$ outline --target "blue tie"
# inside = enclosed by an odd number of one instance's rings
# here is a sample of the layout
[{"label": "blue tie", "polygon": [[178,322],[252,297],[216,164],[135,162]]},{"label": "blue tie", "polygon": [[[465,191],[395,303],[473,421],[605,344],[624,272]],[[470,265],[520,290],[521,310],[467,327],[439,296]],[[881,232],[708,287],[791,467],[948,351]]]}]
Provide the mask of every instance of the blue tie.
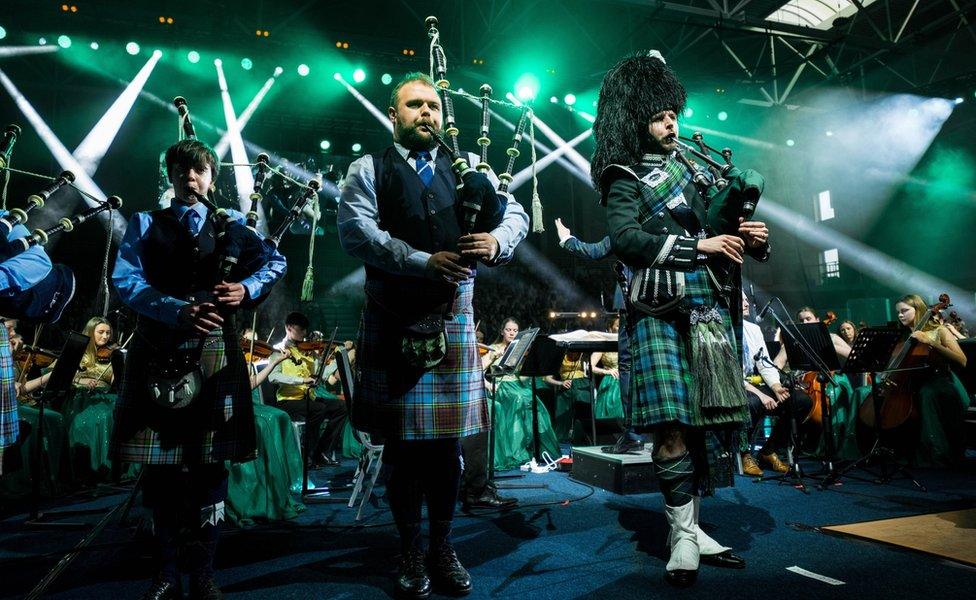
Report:
[{"label": "blue tie", "polygon": [[196,210],[190,209],[187,212],[187,222],[189,231],[193,237],[198,237],[201,227],[201,218],[199,214]]},{"label": "blue tie", "polygon": [[433,178],[433,167],[431,163],[431,154],[427,151],[412,151],[411,154],[416,160],[415,169],[425,188],[429,186]]}]

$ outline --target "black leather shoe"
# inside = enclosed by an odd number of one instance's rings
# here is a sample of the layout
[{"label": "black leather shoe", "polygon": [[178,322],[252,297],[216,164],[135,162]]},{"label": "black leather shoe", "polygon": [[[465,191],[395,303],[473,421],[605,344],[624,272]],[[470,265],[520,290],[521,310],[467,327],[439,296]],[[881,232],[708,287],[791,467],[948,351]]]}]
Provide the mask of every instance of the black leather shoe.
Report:
[{"label": "black leather shoe", "polygon": [[439,547],[430,549],[427,558],[428,571],[434,588],[441,594],[459,596],[467,595],[472,589],[472,581],[469,573],[461,564],[450,542],[444,542]]},{"label": "black leather shoe", "polygon": [[712,566],[736,569],[744,569],[746,565],[745,559],[735,554],[730,549],[715,555],[700,555],[700,562]]},{"label": "black leather shoe", "polygon": [[425,599],[429,597],[431,590],[431,583],[425,563],[425,556],[421,550],[417,549],[411,551],[402,557],[398,569],[396,584],[396,594],[398,598],[415,599]]},{"label": "black leather shoe", "polygon": [[511,508],[518,505],[517,499],[508,497],[499,496],[498,492],[488,487],[480,496],[472,497],[465,497],[462,501],[462,510],[468,513],[472,508],[501,509]]},{"label": "black leather shoe", "polygon": [[222,593],[213,578],[208,577],[199,579],[191,578],[189,596],[191,600],[221,600],[223,597]]},{"label": "black leather shoe", "polygon": [[142,595],[142,600],[180,600],[182,597],[182,591],[179,584],[169,581],[155,580],[147,591]]},{"label": "black leather shoe", "polygon": [[665,576],[665,581],[672,586],[680,588],[687,588],[694,584],[697,577],[697,570],[682,570],[678,570],[670,571],[666,571]]}]

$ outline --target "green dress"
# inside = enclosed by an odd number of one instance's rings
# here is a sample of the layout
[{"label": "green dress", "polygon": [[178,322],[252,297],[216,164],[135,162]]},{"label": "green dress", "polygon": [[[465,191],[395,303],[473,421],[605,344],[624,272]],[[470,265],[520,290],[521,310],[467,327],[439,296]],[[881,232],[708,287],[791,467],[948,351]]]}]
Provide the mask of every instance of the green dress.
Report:
[{"label": "green dress", "polygon": [[[604,375],[598,385],[596,403],[594,410],[596,419],[613,419],[618,420],[624,418],[619,382],[618,378],[610,375]],[[599,366],[604,369],[617,369],[619,364],[617,352],[605,352],[601,357]]]},{"label": "green dress", "polygon": [[[20,459],[19,469],[15,470],[8,465],[8,469],[0,479],[0,498],[12,499],[23,498],[30,494],[33,471],[34,444],[37,437],[37,425],[40,411],[32,406],[21,403],[18,407],[18,419],[28,424],[30,433],[25,436],[23,423],[20,436],[22,442],[19,447]],[[45,406],[42,455],[44,459],[41,483],[41,491],[45,494],[55,494],[60,490],[63,473],[62,462],[65,457],[64,452],[66,436],[65,420],[62,414]]]},{"label": "green dress", "polygon": [[575,403],[591,404],[591,398],[590,381],[583,370],[582,365],[583,356],[579,353],[567,352],[564,357],[560,369],[559,382],[571,381],[571,385],[568,389],[561,386],[556,387],[554,394],[555,398],[555,416],[553,424],[558,440],[564,442],[572,442],[574,437],[579,439],[584,430],[574,426],[577,420],[575,414]]},{"label": "green dress", "polygon": [[261,403],[259,393],[256,389],[253,394],[257,440],[257,459],[248,462],[229,464],[228,496],[225,505],[225,513],[229,522],[237,526],[249,526],[258,521],[271,521],[295,518],[306,507],[293,496],[300,493],[302,488],[302,461],[298,443],[289,415],[281,410]]},{"label": "green dress", "polygon": [[[531,379],[511,375],[498,379],[493,397],[494,456],[493,460],[494,468],[499,471],[516,468],[530,461],[533,456],[534,443],[533,432],[533,403]],[[545,452],[553,459],[558,459],[562,453],[548,411],[540,401],[538,405],[539,454]]]},{"label": "green dress", "polygon": [[112,464],[109,455],[109,444],[114,424],[113,414],[117,395],[101,390],[75,389],[73,394],[65,403],[62,408],[68,430],[68,445],[71,463],[76,475],[99,475],[103,476],[111,474]]}]

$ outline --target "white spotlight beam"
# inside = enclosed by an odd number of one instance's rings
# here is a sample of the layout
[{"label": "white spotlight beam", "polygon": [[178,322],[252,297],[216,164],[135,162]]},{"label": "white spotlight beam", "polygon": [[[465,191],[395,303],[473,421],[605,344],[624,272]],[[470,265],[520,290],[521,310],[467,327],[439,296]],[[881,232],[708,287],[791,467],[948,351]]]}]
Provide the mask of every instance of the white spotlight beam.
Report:
[{"label": "white spotlight beam", "polygon": [[[76,175],[75,184],[81,189],[97,198],[103,199],[107,196],[96,184],[76,159],[57,137],[25,97],[4,72],[0,69],[0,82],[12,97],[21,111],[63,169],[71,171]],[[111,211],[113,231],[113,235],[116,239],[120,239],[126,227],[125,221],[117,211]],[[92,207],[99,205],[93,200],[82,194],[83,200]],[[105,220],[108,213],[103,213]]]},{"label": "white spotlight beam", "polygon": [[57,52],[60,48],[55,45],[46,45],[44,46],[0,46],[0,58],[22,55]]},{"label": "white spotlight beam", "polygon": [[961,314],[976,317],[976,304],[973,290],[965,290],[949,283],[824,226],[769,199],[765,198],[758,206],[757,216],[820,249],[837,248],[842,261],[861,272],[893,288],[902,290],[906,293],[922,292],[936,296],[944,292],[949,294]]},{"label": "white spotlight beam", "polygon": [[393,125],[387,114],[381,111],[343,78],[340,74],[336,73],[334,79],[344,86],[348,92],[354,96],[363,106],[381,122],[388,131],[393,132]]},{"label": "white spotlight beam", "polygon": [[[533,110],[532,117],[534,125],[557,147],[566,145],[566,141],[557,134],[536,115]],[[590,163],[578,152],[572,148],[568,148],[566,153],[568,158],[580,171],[589,173]],[[523,104],[510,91],[505,95],[509,100],[519,106]]]},{"label": "white spotlight beam", "polygon": [[94,175],[102,158],[110,147],[139,94],[162,55],[158,49],[140,70],[102,117],[75,150],[73,155],[83,167],[84,171],[90,175]]},{"label": "white spotlight beam", "polygon": [[686,136],[689,130],[701,132],[701,133],[730,140],[737,143],[766,150],[778,150],[784,148],[785,146],[749,137],[732,134],[718,130],[703,127],[689,123],[685,123],[681,127],[684,131]]},{"label": "white spotlight beam", "polygon": [[[565,154],[569,149],[573,148],[592,135],[592,129],[588,129],[571,140],[538,160],[535,168],[537,173],[540,172]],[[532,177],[532,167],[531,165],[524,168],[514,175],[511,183],[508,191],[513,192]]]},{"label": "white spotlight beam", "polygon": [[[244,129],[257,108],[276,81],[278,75],[272,75],[264,84],[241,114],[237,121],[237,129],[242,134]],[[223,159],[230,145],[229,135],[225,132],[214,148],[219,160]]]},{"label": "white spotlight beam", "polygon": [[[224,113],[227,126],[226,136],[230,142],[232,161],[237,164],[249,163],[243,140],[238,127],[238,122],[230,96],[222,67],[222,62],[217,59],[214,63],[218,77],[218,82],[224,109]],[[239,196],[239,201],[242,212],[247,212],[250,206],[249,195],[254,185],[254,180],[250,168],[245,166],[233,167]]]}]

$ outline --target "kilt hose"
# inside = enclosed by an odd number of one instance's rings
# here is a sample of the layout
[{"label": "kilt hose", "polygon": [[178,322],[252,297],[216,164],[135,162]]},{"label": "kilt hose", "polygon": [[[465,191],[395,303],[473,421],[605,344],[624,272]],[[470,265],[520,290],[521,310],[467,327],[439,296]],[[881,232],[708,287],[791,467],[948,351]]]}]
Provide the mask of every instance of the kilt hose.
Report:
[{"label": "kilt hose", "polygon": [[200,362],[205,381],[199,397],[187,407],[175,410],[161,407],[150,399],[147,378],[149,359],[167,346],[160,343],[161,339],[178,335],[177,348],[182,350],[195,348],[199,343],[199,337],[159,327],[137,328],[127,360],[115,412],[115,425],[111,447],[113,460],[156,465],[185,465],[217,463],[226,460],[241,462],[254,459],[256,451],[255,423],[249,382],[242,354],[232,327],[211,332],[207,337]]},{"label": "kilt hose", "polygon": [[476,344],[472,303],[474,281],[470,279],[460,284],[446,326],[446,355],[438,365],[427,371],[407,366],[401,355],[403,325],[386,307],[398,307],[406,300],[402,286],[394,288],[376,279],[366,279],[367,300],[362,313],[357,350],[358,368],[351,419],[357,429],[389,439],[412,440],[426,440],[463,437],[487,430],[489,423],[481,366]]}]

